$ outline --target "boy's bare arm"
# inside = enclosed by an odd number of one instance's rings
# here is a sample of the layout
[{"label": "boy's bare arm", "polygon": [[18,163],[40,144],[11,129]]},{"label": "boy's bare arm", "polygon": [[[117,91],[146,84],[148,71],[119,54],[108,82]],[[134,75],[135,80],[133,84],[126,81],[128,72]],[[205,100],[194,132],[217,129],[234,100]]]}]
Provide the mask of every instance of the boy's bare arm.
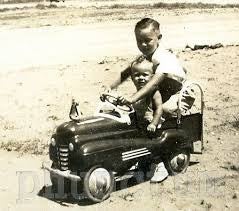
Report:
[{"label": "boy's bare arm", "polygon": [[160,121],[160,119],[163,113],[163,108],[162,106],[163,102],[162,104],[162,99],[161,95],[159,91],[156,91],[154,95],[153,96],[153,111],[154,109],[153,115],[153,119],[150,124],[152,124],[156,126],[157,128],[157,126]]},{"label": "boy's bare arm", "polygon": [[119,77],[110,85],[110,89],[114,89],[116,88],[130,76],[131,67],[130,66],[128,67],[121,72]]},{"label": "boy's bare arm", "polygon": [[143,98],[150,93],[157,89],[157,88],[160,83],[164,78],[166,76],[163,74],[157,74],[159,73],[155,74],[152,78],[147,84],[131,97],[131,100],[129,100],[130,103],[134,103]]}]

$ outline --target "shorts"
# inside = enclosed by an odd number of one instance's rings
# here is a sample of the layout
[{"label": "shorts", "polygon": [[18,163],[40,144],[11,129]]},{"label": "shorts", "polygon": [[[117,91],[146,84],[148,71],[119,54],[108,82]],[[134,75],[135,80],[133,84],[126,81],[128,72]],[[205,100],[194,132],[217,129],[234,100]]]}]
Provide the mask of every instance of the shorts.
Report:
[{"label": "shorts", "polygon": [[[187,87],[187,88],[183,90],[181,101],[181,109],[180,107],[181,113],[185,113],[191,108],[194,103],[195,99],[195,95],[194,91],[191,87]],[[167,101],[163,103],[163,111],[168,114],[173,116],[177,115],[178,105],[180,94],[181,91],[178,92],[170,97]]]}]

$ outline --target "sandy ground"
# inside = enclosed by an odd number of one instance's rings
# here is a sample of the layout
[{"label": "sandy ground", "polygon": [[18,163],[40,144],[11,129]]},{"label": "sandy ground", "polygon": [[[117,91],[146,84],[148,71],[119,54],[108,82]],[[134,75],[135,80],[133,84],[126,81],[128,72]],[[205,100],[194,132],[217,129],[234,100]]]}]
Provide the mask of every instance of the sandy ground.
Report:
[{"label": "sandy ground", "polygon": [[[85,9],[63,8],[39,10],[34,8],[25,10],[4,12],[0,13],[0,56],[0,82],[1,86],[0,93],[0,119],[1,145],[4,150],[0,151],[0,172],[1,176],[0,187],[0,210],[70,210],[121,210],[125,209],[138,210],[239,210],[239,179],[239,145],[238,141],[239,135],[239,71],[239,48],[237,39],[239,35],[239,14],[237,9],[195,10],[141,10],[142,14],[135,10],[117,9],[112,12],[106,9],[100,10],[92,8]],[[204,125],[205,153],[201,156],[194,156],[192,160],[200,162],[190,166],[188,171],[184,174],[169,178],[161,184],[152,185],[148,182],[129,188],[114,192],[110,199],[100,204],[92,205],[86,202],[70,201],[65,200],[59,201],[37,196],[37,192],[41,189],[44,184],[49,184],[49,179],[40,168],[41,162],[48,159],[46,155],[38,155],[47,151],[47,142],[55,126],[67,120],[72,96],[80,102],[81,109],[85,116],[92,114],[99,97],[99,91],[102,84],[110,83],[119,71],[130,62],[137,52],[133,34],[133,26],[143,13],[161,20],[164,39],[163,44],[173,49],[189,72],[189,78],[196,80],[202,85],[205,93],[205,121]],[[186,44],[214,44],[220,42],[226,47],[215,49],[192,51],[183,49]],[[22,187],[20,181],[22,173],[28,188],[25,192],[33,192],[28,196],[19,194]],[[122,93],[135,92],[129,80],[118,91]],[[31,175],[36,175],[33,181]]]}]

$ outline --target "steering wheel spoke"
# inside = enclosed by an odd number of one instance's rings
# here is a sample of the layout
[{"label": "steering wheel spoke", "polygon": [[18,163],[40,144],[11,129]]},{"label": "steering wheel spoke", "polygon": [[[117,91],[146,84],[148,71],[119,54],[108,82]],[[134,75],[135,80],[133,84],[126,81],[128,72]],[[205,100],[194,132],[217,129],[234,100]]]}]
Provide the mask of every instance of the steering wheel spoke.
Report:
[{"label": "steering wheel spoke", "polygon": [[129,112],[133,111],[133,109],[131,105],[127,105],[120,103],[119,102],[118,97],[116,97],[112,95],[107,93],[108,94],[102,94],[102,98],[101,99],[102,101],[106,101],[114,105],[115,106],[119,109],[123,111]]}]

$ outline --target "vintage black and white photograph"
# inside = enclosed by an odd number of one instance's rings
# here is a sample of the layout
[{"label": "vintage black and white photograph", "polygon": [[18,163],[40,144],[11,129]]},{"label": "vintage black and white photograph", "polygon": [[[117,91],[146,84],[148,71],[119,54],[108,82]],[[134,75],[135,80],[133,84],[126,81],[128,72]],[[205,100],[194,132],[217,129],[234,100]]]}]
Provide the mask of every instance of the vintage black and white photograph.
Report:
[{"label": "vintage black and white photograph", "polygon": [[48,211],[52,210],[65,211],[69,210],[102,211],[110,210],[165,211],[239,211],[239,0],[58,0],[0,0],[0,138],[0,211]]}]

